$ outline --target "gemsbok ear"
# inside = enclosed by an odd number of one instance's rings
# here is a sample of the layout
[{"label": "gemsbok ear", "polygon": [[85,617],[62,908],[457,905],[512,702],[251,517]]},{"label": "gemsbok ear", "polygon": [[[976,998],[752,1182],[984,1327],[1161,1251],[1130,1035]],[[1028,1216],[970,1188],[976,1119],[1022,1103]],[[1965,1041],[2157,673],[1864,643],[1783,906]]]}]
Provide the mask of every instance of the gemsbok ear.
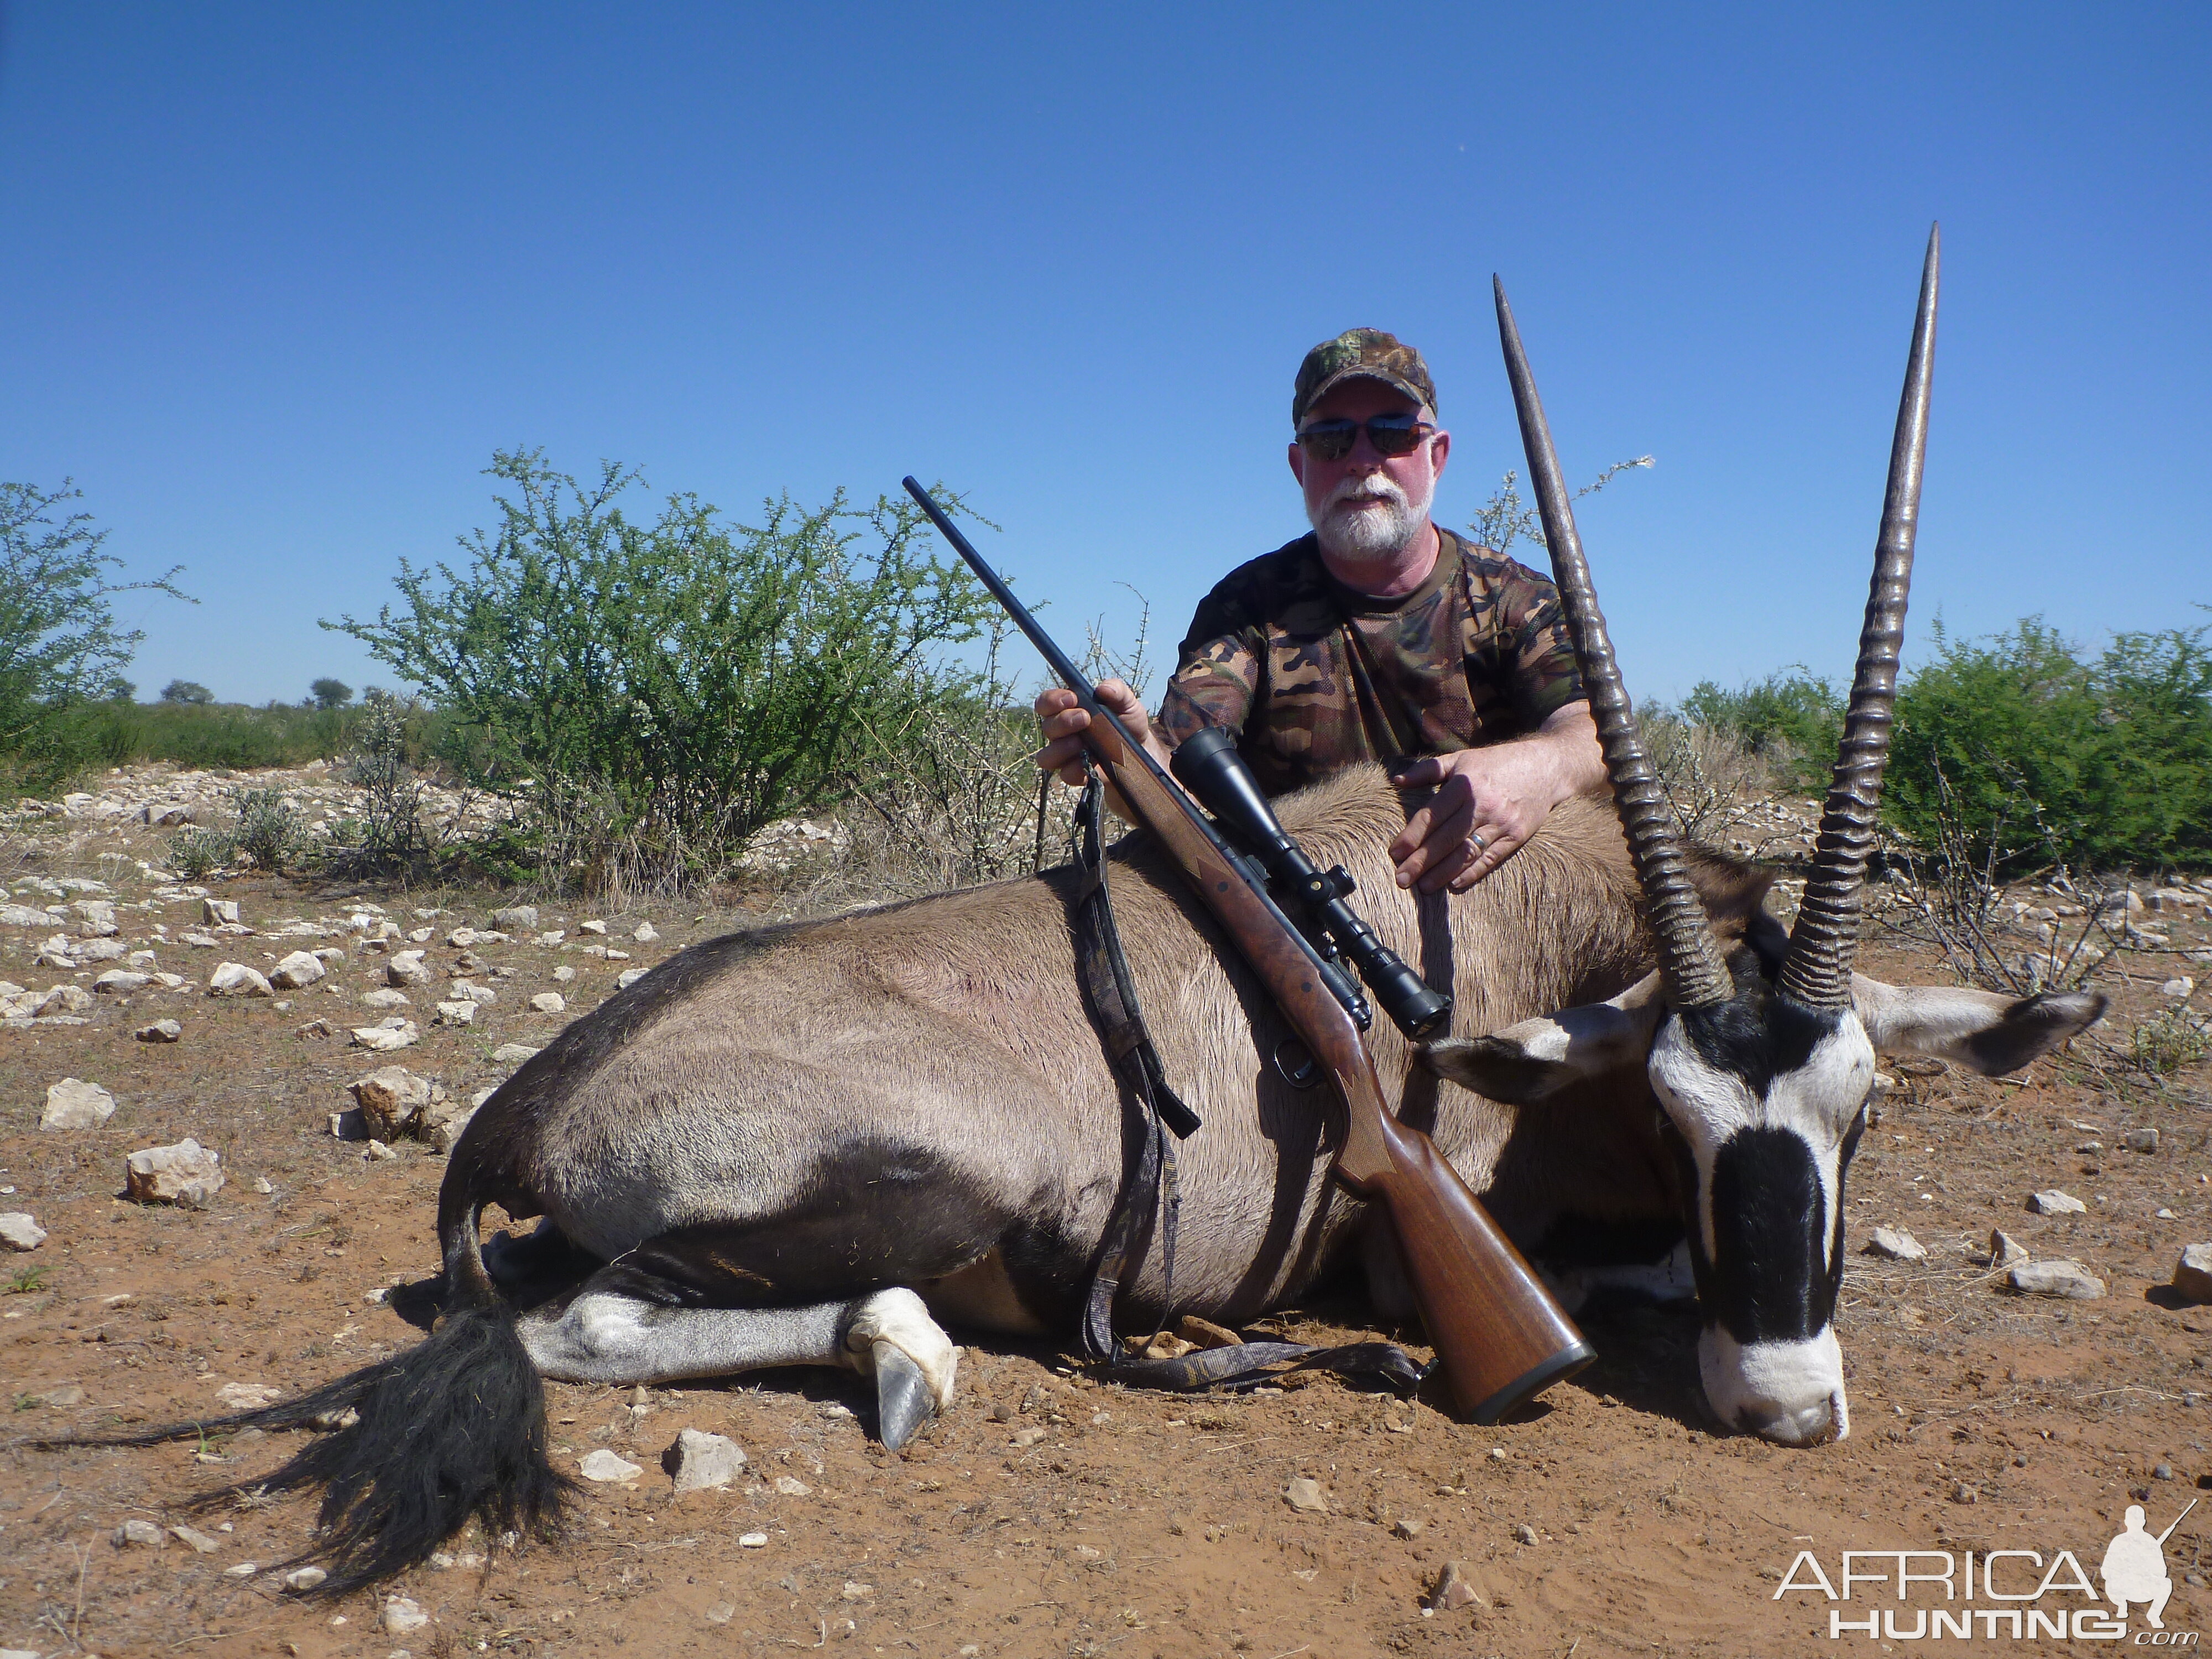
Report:
[{"label": "gemsbok ear", "polygon": [[1447,1038],[1419,1048],[1421,1062],[1437,1075],[1501,1103],[1517,1105],[1538,1103],[1575,1083],[1623,1069],[1642,1071],[1664,1007],[1659,974],[1654,973],[1613,1000],[1524,1021],[1500,1031],[1472,1040]]},{"label": "gemsbok ear", "polygon": [[1929,1055],[1957,1063],[1985,1076],[2004,1076],[2059,1046],[2103,1016],[2108,1002],[2103,994],[2084,991],[2047,993],[2024,998],[1961,988],[1894,987],[1858,974],[1852,976],[1854,1005],[1873,1044],[1877,1050]]}]

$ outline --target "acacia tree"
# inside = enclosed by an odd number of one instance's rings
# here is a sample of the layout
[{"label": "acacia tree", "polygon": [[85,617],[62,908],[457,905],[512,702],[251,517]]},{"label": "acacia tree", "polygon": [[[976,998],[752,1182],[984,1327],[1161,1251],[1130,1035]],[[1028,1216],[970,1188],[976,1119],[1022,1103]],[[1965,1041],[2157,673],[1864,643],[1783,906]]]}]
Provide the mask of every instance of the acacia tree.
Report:
[{"label": "acacia tree", "polygon": [[118,628],[110,600],[115,593],[150,589],[195,604],[172,584],[181,565],[158,578],[129,583],[110,580],[124,561],[102,550],[108,532],[94,528],[89,513],[56,513],[82,495],[67,480],[51,494],[28,483],[0,483],[0,771],[20,787],[44,787],[72,769],[78,760],[62,737],[60,718],[72,705],[129,694],[122,673],[144,635]]}]

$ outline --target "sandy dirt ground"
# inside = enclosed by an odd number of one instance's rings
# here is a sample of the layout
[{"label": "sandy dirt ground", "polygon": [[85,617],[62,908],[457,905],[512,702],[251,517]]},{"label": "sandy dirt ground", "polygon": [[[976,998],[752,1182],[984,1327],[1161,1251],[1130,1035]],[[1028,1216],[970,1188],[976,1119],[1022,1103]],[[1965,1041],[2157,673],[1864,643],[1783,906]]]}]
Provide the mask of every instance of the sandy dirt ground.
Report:
[{"label": "sandy dirt ground", "polygon": [[[420,1285],[435,1269],[432,1203],[444,1160],[411,1140],[384,1160],[330,1133],[347,1081],[389,1060],[467,1097],[506,1075],[501,1045],[535,1046],[612,991],[617,974],[749,920],[745,914],[609,915],[604,939],[577,931],[592,912],[542,906],[557,945],[517,939],[473,946],[497,999],[465,1030],[432,1025],[428,994],[413,996],[422,1041],[387,1057],[345,1046],[386,958],[361,945],[384,922],[434,930],[424,949],[443,980],[454,926],[483,927],[493,900],[241,880],[216,884],[255,931],[189,945],[199,899],[167,898],[132,864],[160,844],[114,832],[18,840],[12,897],[26,877],[95,876],[112,887],[120,939],[198,988],[95,996],[81,1024],[12,1024],[0,1036],[0,1211],[27,1211],[52,1237],[33,1253],[0,1253],[0,1648],[55,1654],[635,1655],[1206,1656],[1733,1656],[1912,1650],[1913,1615],[1947,1605],[1940,1586],[1869,1587],[1831,1603],[1813,1575],[1840,1588],[1843,1552],[1918,1551],[1914,1572],[2002,1550],[1996,1588],[2018,1595],[2058,1571],[2041,1600],[1975,1607],[2085,1608],[2058,1553],[2092,1576],[2132,1501],[2162,1530],[2194,1496],[2208,1500],[2168,1538],[2166,1633],[2135,1614],[2118,1647],[2212,1625],[2212,1313],[2165,1290],[2184,1244],[2212,1237],[2208,1067],[2190,1065],[2163,1084],[2088,1043],[2003,1083],[1901,1066],[1851,1174],[1842,1341],[1849,1358],[1853,1432],[1841,1443],[1801,1451],[1710,1432],[1699,1412],[1692,1310],[1613,1304],[1585,1314],[1601,1360],[1522,1419],[1488,1430],[1328,1379],[1244,1398],[1173,1397],[1093,1384],[1059,1351],[984,1340],[968,1349],[957,1407],[899,1455],[869,1437],[870,1399],[852,1377],[814,1371],[640,1392],[550,1384],[553,1443],[564,1468],[606,1447],[641,1468],[632,1482],[586,1486],[573,1542],[518,1553],[471,1534],[449,1544],[452,1562],[332,1602],[288,1594],[277,1569],[311,1547],[313,1505],[296,1499],[192,1514],[184,1499],[274,1467],[297,1437],[244,1435],[138,1450],[31,1451],[24,1438],[220,1412],[228,1385],[302,1389],[419,1340]],[[2102,1038],[2122,1054],[2207,939],[2201,908],[2161,926],[2172,950],[2121,952],[2100,978],[2117,1002]],[[228,1184],[200,1211],[125,1201],[125,1155],[188,1136],[221,1152]],[[2110,1285],[2100,1301],[2051,1301],[2010,1295],[1977,1258],[2000,1226],[2039,1258],[2075,1258]],[[220,960],[261,968],[302,945],[348,952],[325,982],[274,999],[210,1000],[204,984]],[[734,1438],[750,1462],[729,1489],[673,1495],[659,1455],[686,1426]],[[48,1086],[65,1077],[102,1084],[118,1109],[97,1129],[40,1130]],[[0,928],[0,980],[89,986],[101,968],[36,968],[40,929]],[[2099,1642],[2011,1635],[2002,1618],[1929,1643],[1955,1652],[2097,1651]],[[1292,1316],[1298,1334],[1361,1332],[1359,1305],[1340,1301]],[[114,1541],[131,1520],[198,1528],[210,1547]],[[1929,1254],[1905,1262],[1861,1253],[1876,1224],[1910,1229]],[[1871,970],[1941,982],[1937,963],[1876,943]],[[2028,1194],[2056,1187],[2082,1199],[2083,1214],[2032,1215]],[[174,1044],[135,1042],[135,1030],[166,1017],[184,1026]],[[1429,1605],[1447,1562],[1473,1594]],[[1312,1480],[1326,1507],[1294,1509],[1285,1490]],[[533,1013],[526,999],[557,988],[568,1012]],[[2122,1150],[2127,1131],[2155,1127],[2155,1152]],[[1830,1616],[1892,1621],[1831,1636]],[[289,918],[328,932],[270,938]]]}]

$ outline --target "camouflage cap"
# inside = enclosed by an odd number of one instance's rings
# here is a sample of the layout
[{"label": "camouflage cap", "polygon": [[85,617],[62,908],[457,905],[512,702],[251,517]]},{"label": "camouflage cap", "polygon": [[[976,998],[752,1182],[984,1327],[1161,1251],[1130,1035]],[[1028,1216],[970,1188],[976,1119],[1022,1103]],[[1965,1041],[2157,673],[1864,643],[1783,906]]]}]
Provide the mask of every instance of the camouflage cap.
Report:
[{"label": "camouflage cap", "polygon": [[1419,353],[1384,331],[1358,327],[1314,347],[1301,363],[1295,386],[1291,415],[1296,427],[1313,404],[1331,389],[1346,380],[1369,377],[1393,386],[1436,412],[1437,398],[1428,369]]}]

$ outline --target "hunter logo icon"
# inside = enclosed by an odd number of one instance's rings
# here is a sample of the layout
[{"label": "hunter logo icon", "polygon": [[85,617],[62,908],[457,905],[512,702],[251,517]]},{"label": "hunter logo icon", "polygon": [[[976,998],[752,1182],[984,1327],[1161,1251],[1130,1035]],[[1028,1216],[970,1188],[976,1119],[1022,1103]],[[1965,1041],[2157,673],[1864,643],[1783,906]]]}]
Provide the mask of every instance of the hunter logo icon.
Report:
[{"label": "hunter logo icon", "polygon": [[2126,1620],[2130,1602],[2146,1603],[2146,1620],[2154,1630],[2164,1630],[2162,1613],[2173,1589],[2166,1572],[2163,1555],[2163,1544],[2197,1502],[2193,1499],[2166,1530],[2154,1536],[2145,1531],[2145,1511],[2140,1505],[2130,1505],[2124,1514],[2124,1530],[2111,1540],[2100,1567],[2106,1596],[2114,1605],[2118,1619]]}]

